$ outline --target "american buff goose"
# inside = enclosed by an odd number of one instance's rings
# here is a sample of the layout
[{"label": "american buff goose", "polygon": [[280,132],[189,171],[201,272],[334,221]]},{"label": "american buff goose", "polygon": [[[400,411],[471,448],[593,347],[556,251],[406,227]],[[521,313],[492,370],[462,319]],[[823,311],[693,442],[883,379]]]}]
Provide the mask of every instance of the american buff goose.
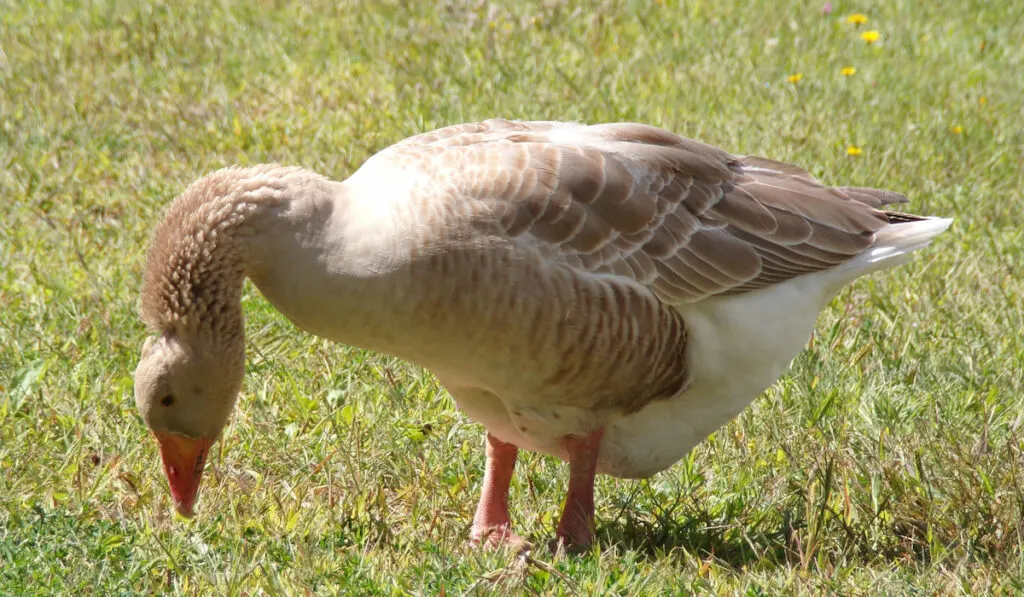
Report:
[{"label": "american buff goose", "polygon": [[556,535],[569,546],[587,546],[594,536],[594,474],[641,479],[673,465],[698,442],[737,414],[781,375],[808,340],[817,316],[839,289],[861,275],[902,263],[952,222],[883,209],[906,198],[888,190],[824,186],[799,167],[755,157],[739,157],[652,126],[629,124],[595,125],[495,120],[440,129],[404,140],[378,153],[342,183],[306,170],[272,165],[219,170],[196,181],[176,199],[155,232],[144,270],[140,313],[155,335],[144,346],[135,381],[137,406],[157,440],[177,511],[191,516],[207,454],[227,423],[243,379],[244,343],[240,294],[245,276],[298,327],[333,340],[395,355],[433,371],[467,415],[486,427],[486,468],[470,540],[490,544],[519,540],[509,527],[508,490],[519,448],[550,454],[569,462],[568,492]]}]

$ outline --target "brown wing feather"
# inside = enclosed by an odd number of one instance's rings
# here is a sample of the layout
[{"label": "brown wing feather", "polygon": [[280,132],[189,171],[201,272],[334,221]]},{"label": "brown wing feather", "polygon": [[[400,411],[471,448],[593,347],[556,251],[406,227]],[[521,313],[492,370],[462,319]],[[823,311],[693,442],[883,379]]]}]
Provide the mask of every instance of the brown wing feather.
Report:
[{"label": "brown wing feather", "polygon": [[492,120],[444,128],[407,139],[392,148],[396,152],[441,151],[447,184],[456,197],[483,202],[498,214],[505,235],[533,243],[572,266],[596,273],[612,273],[631,277],[668,303],[692,302],[716,295],[750,291],[841,264],[871,246],[875,232],[888,223],[886,213],[874,208],[906,200],[900,194],[876,189],[824,187],[802,168],[763,158],[733,156],[721,150],[651,126],[636,124],[575,125],[559,123]]}]

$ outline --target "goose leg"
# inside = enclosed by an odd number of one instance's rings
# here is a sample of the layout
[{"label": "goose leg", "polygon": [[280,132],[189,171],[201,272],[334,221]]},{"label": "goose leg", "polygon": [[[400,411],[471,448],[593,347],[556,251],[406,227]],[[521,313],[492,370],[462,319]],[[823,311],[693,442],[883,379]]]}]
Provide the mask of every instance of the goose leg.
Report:
[{"label": "goose leg", "polygon": [[569,457],[570,475],[567,497],[556,533],[557,543],[571,549],[583,549],[589,546],[593,540],[594,526],[594,484],[600,445],[604,432],[602,427],[584,437],[566,436],[565,442]]},{"label": "goose leg", "polygon": [[486,464],[481,497],[474,517],[470,540],[473,545],[485,544],[494,548],[505,543],[523,543],[522,539],[512,532],[509,514],[508,495],[519,448],[514,445],[500,440],[488,433],[486,439]]}]

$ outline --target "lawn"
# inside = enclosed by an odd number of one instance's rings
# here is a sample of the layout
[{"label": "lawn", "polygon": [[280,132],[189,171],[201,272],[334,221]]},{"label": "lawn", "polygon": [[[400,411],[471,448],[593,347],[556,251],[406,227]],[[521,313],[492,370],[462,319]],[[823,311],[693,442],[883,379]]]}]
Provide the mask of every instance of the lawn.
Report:
[{"label": "lawn", "polygon": [[[1024,10],[1020,3],[965,0],[864,2],[612,1],[585,6],[570,2],[430,2],[122,1],[0,0],[0,595],[27,594],[539,594],[1018,593],[1024,590],[1024,305]],[[495,118],[649,122],[725,148],[801,164],[828,183],[887,187],[910,196],[909,212],[955,217],[954,226],[908,266],[861,280],[837,297],[789,374],[676,466],[644,482],[598,479],[598,544],[577,557],[478,551],[466,545],[484,465],[481,427],[462,416],[431,374],[390,357],[329,343],[298,331],[247,285],[248,372],[236,416],[212,456],[195,520],[175,516],[154,443],[134,409],[132,375],[146,331],[137,316],[140,272],[151,230],[170,201],[192,180],[221,166],[271,161],[304,166],[341,180],[375,152],[406,136],[450,123]],[[562,462],[525,454],[512,487],[516,528],[541,547],[552,537],[568,474]]]}]

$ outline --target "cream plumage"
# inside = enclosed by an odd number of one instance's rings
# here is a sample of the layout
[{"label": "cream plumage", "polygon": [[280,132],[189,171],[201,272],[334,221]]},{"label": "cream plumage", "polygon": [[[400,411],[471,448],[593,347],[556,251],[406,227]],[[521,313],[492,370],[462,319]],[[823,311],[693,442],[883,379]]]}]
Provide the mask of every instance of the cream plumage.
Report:
[{"label": "cream plumage", "polygon": [[142,316],[159,335],[146,346],[135,378],[140,412],[157,437],[179,511],[191,514],[206,452],[224,427],[241,383],[244,354],[240,290],[245,275],[295,324],[319,336],[400,356],[434,371],[464,411],[487,428],[487,468],[472,539],[493,542],[512,540],[506,494],[518,447],[552,454],[570,462],[569,494],[558,530],[559,538],[583,546],[593,537],[593,473],[642,478],[668,467],[776,380],[807,341],[818,313],[842,286],[863,274],[903,262],[951,222],[883,210],[904,197],[886,190],[823,187],[802,169],[761,158],[741,157],[638,123],[596,125],[494,120],[450,127],[409,138],[377,154],[342,183],[300,169],[271,166],[223,170],[198,180],[177,199],[158,228],[147,260],[142,295]]}]

